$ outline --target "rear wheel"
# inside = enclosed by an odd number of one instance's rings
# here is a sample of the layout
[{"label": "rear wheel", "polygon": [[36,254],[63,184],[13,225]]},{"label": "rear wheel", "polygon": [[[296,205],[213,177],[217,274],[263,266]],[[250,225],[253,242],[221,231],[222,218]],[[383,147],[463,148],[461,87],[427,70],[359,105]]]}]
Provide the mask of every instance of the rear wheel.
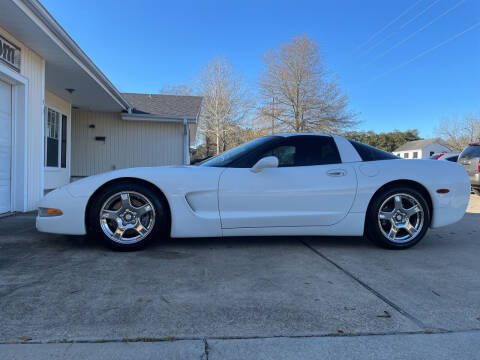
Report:
[{"label": "rear wheel", "polygon": [[114,184],[108,187],[94,198],[89,209],[88,220],[90,234],[101,239],[111,248],[115,250],[126,251],[138,250],[144,247],[153,240],[163,238],[167,235],[168,221],[166,204],[150,187],[143,184],[128,181]]},{"label": "rear wheel", "polygon": [[480,189],[478,188],[472,188],[474,187],[471,188],[473,193],[476,195],[480,196]]},{"label": "rear wheel", "polygon": [[414,189],[406,187],[389,188],[377,195],[373,200],[367,214],[365,233],[371,241],[380,246],[391,249],[405,249],[413,246],[419,242],[425,235],[430,225],[430,212],[428,204],[422,194]]}]

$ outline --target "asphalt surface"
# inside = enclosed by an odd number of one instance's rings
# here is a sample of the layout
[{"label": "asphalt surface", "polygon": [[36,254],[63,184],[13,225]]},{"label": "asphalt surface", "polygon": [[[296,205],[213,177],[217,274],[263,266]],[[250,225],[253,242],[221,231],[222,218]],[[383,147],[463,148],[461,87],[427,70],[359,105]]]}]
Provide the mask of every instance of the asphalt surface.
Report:
[{"label": "asphalt surface", "polygon": [[115,253],[87,238],[36,233],[32,213],[0,218],[0,359],[47,358],[131,358],[135,354],[136,358],[209,359],[237,359],[346,358],[355,353],[355,358],[375,358],[408,359],[415,353],[417,359],[480,359],[480,197],[472,196],[468,212],[460,222],[451,226],[430,231],[420,245],[405,251],[390,251],[377,248],[361,238],[280,237],[210,239],[174,239],[136,253]]}]

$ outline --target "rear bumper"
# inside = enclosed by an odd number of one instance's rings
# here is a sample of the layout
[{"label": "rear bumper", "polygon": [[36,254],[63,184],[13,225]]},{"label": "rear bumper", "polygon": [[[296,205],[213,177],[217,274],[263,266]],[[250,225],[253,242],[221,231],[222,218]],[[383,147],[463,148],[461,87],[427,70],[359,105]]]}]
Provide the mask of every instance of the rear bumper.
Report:
[{"label": "rear bumper", "polygon": [[471,186],[476,188],[480,188],[480,173],[477,173],[473,175],[470,175],[470,180]]},{"label": "rear bumper", "polygon": [[78,197],[74,197],[64,188],[60,188],[49,193],[38,202],[38,207],[60,209],[63,214],[59,216],[36,216],[36,227],[38,231],[42,232],[75,235],[82,235],[86,234],[85,221],[85,209],[88,198]]},{"label": "rear bumper", "polygon": [[446,188],[450,189],[450,193],[440,194],[435,191],[431,191],[430,193],[433,205],[433,213],[431,227],[435,228],[452,224],[462,219],[468,206],[470,198],[470,184],[468,176],[464,169],[459,167],[462,171],[457,172],[452,171],[449,175],[455,175],[455,172],[459,175],[457,176],[451,176],[445,183],[436,185],[435,188]]}]

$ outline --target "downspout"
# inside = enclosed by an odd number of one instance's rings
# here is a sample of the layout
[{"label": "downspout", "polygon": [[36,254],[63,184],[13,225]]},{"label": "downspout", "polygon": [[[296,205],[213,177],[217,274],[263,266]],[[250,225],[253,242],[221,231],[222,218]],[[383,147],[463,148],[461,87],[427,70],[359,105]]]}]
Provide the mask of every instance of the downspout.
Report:
[{"label": "downspout", "polygon": [[187,119],[185,117],[183,121],[184,127],[184,165],[190,165],[190,131]]}]

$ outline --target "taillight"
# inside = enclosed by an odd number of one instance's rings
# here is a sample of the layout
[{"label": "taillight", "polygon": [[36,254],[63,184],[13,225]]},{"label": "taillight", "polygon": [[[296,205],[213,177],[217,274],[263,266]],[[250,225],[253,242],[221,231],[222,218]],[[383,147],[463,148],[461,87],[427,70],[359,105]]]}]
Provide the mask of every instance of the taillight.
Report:
[{"label": "taillight", "polygon": [[480,174],[480,157],[478,160],[478,171]]}]

